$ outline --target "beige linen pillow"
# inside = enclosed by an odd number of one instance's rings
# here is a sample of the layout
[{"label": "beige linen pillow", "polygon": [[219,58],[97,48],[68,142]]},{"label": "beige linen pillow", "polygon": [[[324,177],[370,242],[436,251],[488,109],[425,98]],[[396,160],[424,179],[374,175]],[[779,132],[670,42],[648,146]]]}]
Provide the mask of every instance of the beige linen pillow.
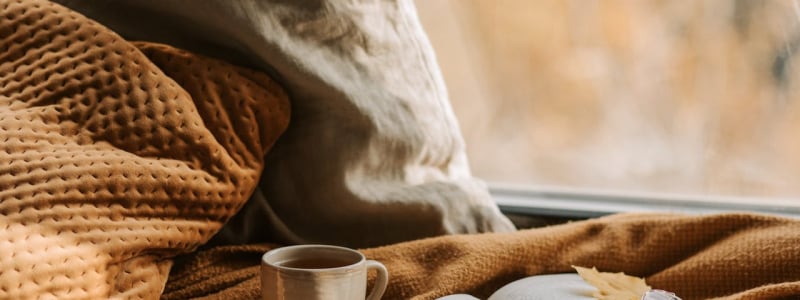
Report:
[{"label": "beige linen pillow", "polygon": [[176,0],[129,0],[111,1],[59,0],[130,37],[168,43],[247,63],[273,73],[288,91],[292,102],[292,124],[266,158],[267,170],[262,174],[259,190],[218,238],[225,243],[268,241],[290,243],[326,243],[365,247],[443,234],[514,230],[513,226],[500,212],[481,181],[472,177],[468,166],[465,147],[431,48],[418,20],[412,0],[383,1],[287,0],[198,1]]}]

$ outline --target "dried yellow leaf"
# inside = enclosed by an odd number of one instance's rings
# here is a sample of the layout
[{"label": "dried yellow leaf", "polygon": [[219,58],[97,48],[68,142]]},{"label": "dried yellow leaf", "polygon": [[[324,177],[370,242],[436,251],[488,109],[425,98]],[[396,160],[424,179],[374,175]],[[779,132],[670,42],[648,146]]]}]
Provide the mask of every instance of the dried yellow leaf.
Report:
[{"label": "dried yellow leaf", "polygon": [[577,266],[573,266],[581,277],[588,283],[595,287],[598,290],[591,296],[601,300],[637,300],[641,299],[642,295],[651,289],[642,278],[625,275],[624,273],[616,273],[600,272],[594,267],[590,269]]}]

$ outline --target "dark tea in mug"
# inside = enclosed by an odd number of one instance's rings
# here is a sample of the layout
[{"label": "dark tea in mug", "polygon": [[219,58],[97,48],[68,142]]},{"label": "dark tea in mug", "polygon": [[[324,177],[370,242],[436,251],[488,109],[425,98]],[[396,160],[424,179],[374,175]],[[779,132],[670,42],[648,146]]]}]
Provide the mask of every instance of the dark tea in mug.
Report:
[{"label": "dark tea in mug", "polygon": [[277,263],[277,265],[284,267],[290,268],[305,269],[324,269],[344,267],[357,262],[355,261],[340,259],[324,257],[325,258],[301,258],[289,260]]}]

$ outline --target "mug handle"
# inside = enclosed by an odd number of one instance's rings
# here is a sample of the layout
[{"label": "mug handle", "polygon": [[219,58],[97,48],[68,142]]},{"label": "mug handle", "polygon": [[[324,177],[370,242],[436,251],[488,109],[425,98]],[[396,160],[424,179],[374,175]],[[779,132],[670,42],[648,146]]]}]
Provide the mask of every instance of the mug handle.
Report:
[{"label": "mug handle", "polygon": [[369,294],[366,299],[369,300],[379,300],[384,293],[388,283],[388,273],[386,267],[381,263],[377,261],[373,260],[367,260],[366,263],[367,270],[371,269],[375,269],[377,272],[377,280],[376,280],[372,290]]}]

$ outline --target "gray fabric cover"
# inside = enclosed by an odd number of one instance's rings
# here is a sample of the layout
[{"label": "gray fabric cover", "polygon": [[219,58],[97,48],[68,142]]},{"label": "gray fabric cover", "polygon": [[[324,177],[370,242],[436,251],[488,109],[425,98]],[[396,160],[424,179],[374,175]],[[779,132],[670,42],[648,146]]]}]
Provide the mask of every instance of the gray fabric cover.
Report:
[{"label": "gray fabric cover", "polygon": [[373,246],[443,234],[509,231],[515,228],[500,212],[488,194],[485,184],[471,176],[461,135],[430,45],[417,18],[413,1],[337,0],[210,0],[204,1],[172,0],[59,0],[65,5],[81,12],[129,38],[162,42],[262,69],[274,76],[288,90],[292,105],[290,127],[268,155],[259,188],[244,208],[217,237],[217,243],[236,243],[267,241],[287,243],[324,243],[360,247]]}]

